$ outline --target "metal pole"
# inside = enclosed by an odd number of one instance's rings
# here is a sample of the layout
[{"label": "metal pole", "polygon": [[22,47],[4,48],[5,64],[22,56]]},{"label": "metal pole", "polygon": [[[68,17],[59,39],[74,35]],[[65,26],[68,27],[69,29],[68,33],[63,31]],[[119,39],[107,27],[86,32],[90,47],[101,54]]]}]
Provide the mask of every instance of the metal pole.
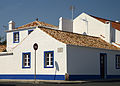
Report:
[{"label": "metal pole", "polygon": [[74,16],[74,11],[75,7],[74,6],[70,6],[70,10],[72,11],[72,21]]},{"label": "metal pole", "polygon": [[88,34],[88,20],[87,22],[87,36]]},{"label": "metal pole", "polygon": [[35,61],[34,65],[35,69],[34,67],[35,71],[34,69],[35,73],[35,77],[34,75],[35,81],[35,85],[37,83],[36,80],[36,51],[38,48],[38,44],[36,42],[33,46],[33,47],[35,51],[35,59],[34,63]]},{"label": "metal pole", "polygon": [[72,21],[73,19],[73,9],[74,9],[72,5]]},{"label": "metal pole", "polygon": [[34,76],[35,79],[35,83],[36,81],[36,49],[35,52],[35,78]]}]

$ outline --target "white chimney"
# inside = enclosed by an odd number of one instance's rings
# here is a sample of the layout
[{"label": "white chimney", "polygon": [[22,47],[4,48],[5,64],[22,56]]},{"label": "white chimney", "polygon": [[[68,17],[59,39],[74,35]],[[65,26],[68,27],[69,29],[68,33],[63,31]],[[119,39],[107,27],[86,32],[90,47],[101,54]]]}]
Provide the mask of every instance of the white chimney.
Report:
[{"label": "white chimney", "polygon": [[11,21],[7,24],[9,24],[9,30],[15,29],[15,22],[13,21]]},{"label": "white chimney", "polygon": [[115,30],[116,29],[112,28],[112,25],[110,21],[107,21],[105,24],[105,40],[110,43],[115,42]]},{"label": "white chimney", "polygon": [[73,32],[73,21],[71,20],[65,19],[61,17],[59,19],[59,30],[71,32]]}]

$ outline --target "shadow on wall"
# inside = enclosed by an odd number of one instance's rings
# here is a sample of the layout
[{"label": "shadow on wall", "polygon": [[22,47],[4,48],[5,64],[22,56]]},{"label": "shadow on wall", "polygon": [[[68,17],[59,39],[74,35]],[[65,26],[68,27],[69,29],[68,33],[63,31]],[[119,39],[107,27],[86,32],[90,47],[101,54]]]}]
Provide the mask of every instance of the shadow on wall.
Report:
[{"label": "shadow on wall", "polygon": [[58,70],[59,72],[59,66],[56,60],[55,62],[55,73],[54,80],[56,80],[56,74]]}]

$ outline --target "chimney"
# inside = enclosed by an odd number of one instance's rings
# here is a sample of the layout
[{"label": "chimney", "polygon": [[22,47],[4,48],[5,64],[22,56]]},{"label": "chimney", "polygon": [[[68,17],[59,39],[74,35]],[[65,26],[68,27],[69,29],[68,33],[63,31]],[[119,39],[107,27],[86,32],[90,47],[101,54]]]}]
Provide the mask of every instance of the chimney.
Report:
[{"label": "chimney", "polygon": [[9,30],[15,29],[15,22],[13,21],[11,21],[7,24],[9,24]]},{"label": "chimney", "polygon": [[61,17],[59,19],[59,30],[71,32],[73,32],[73,21],[68,19],[65,19]]},{"label": "chimney", "polygon": [[115,42],[115,30],[116,29],[112,28],[112,25],[110,21],[107,21],[105,24],[105,40],[110,43]]}]

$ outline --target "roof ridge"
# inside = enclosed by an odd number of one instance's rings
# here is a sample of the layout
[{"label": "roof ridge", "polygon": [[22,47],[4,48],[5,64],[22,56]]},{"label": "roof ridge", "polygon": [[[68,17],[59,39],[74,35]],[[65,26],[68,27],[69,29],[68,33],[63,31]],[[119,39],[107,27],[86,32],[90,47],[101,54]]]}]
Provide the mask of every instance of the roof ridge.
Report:
[{"label": "roof ridge", "polygon": [[39,22],[50,25],[57,27],[58,27],[58,26],[46,23],[47,22],[37,21],[35,22],[39,23],[41,23]]},{"label": "roof ridge", "polygon": [[51,27],[51,29],[46,27],[41,27],[43,28],[53,30],[63,32],[70,33],[78,35],[86,36],[96,38],[101,38],[99,37],[89,35],[87,35],[76,33],[65,31],[60,30],[56,29],[52,29]]},{"label": "roof ridge", "polygon": [[27,23],[23,25],[17,27],[16,29],[23,26],[36,22],[37,21],[34,21]]},{"label": "roof ridge", "polygon": [[14,29],[20,29],[24,28],[29,27],[42,26],[54,27],[57,28],[59,26],[57,26],[43,22],[39,21],[35,21],[28,23],[24,25],[20,26]]}]

